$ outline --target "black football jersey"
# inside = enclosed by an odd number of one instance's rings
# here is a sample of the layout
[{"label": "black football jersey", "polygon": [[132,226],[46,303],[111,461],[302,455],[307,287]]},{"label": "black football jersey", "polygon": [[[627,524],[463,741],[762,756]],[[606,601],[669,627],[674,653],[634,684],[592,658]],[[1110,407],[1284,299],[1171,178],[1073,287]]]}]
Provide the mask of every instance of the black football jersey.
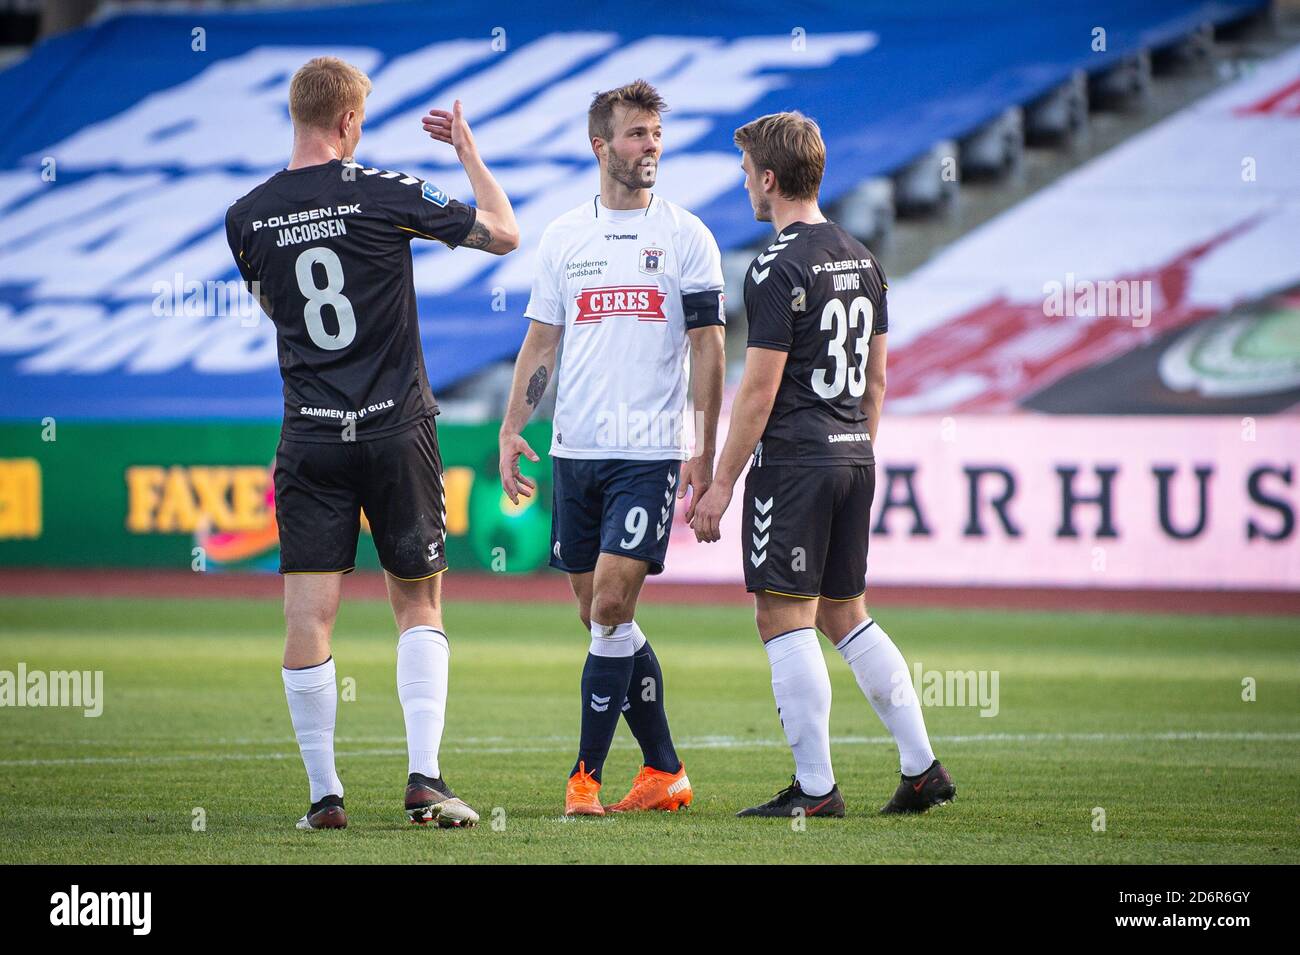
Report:
[{"label": "black football jersey", "polygon": [[814,224],[798,222],[788,225],[750,265],[744,287],[749,346],[788,352],[787,362],[769,419],[754,455],[754,465],[773,464],[817,465],[874,463],[863,402],[866,388],[866,363],[872,335],[887,333],[886,278],[871,251],[836,224],[830,221]]},{"label": "black football jersey", "polygon": [[226,216],[227,240],[240,272],[275,324],[285,404],[282,432],[288,438],[319,441],[366,440],[392,434],[438,411],[427,380],[421,345],[409,243],[412,238],[439,240],[453,248],[465,239],[475,221],[476,210],[415,177],[335,160],[324,164],[279,172],[232,205]]}]

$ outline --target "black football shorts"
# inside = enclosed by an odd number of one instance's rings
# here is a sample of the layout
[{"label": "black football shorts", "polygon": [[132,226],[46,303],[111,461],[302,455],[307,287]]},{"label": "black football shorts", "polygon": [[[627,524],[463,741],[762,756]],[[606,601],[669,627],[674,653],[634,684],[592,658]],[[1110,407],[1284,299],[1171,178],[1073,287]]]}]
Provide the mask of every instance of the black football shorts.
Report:
[{"label": "black football shorts", "polygon": [[446,570],[444,487],[434,418],[430,416],[397,433],[365,441],[319,443],[281,439],[274,466],[275,506],[280,542],[280,570],[281,574],[347,572],[354,569],[362,509],[368,521],[381,565],[392,576],[409,580],[425,579]]},{"label": "black football shorts", "polygon": [[750,468],[745,482],[742,524],[742,546],[746,587],[749,592],[765,591],[785,596],[847,600],[864,594],[871,509],[875,486],[875,465],[845,465],[817,466],[769,465]]}]

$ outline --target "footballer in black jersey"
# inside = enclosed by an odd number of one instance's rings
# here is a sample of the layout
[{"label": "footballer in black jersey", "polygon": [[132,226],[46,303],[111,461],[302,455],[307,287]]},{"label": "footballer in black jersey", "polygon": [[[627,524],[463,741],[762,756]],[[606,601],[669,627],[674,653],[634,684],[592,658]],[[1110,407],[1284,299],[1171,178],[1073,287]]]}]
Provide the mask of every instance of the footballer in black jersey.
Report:
[{"label": "footballer in black jersey", "polygon": [[745,371],[731,410],[729,432],[710,487],[697,504],[692,525],[700,542],[716,541],[736,483],[747,463],[740,527],[740,552],[747,589],[755,595],[757,627],[769,659],[778,713],[795,761],[795,781],[774,799],[739,813],[747,817],[802,814],[843,815],[845,805],[833,774],[829,741],[830,681],[816,632],[824,634],[852,669],[857,683],[898,744],[902,781],[883,812],[918,812],[952,799],[956,787],[931,750],[920,706],[908,681],[906,661],[880,625],[869,616],[864,598],[871,507],[875,488],[874,442],[884,398],[887,330],[887,282],[874,255],[820,212],[818,194],[826,160],[825,146],[815,121],[790,111],[762,117],[736,130],[746,189],[757,219],[774,224],[776,236],[747,269],[744,292],[749,327]]},{"label": "footballer in black jersey", "polygon": [[744,561],[747,589],[807,598],[852,599],[864,593],[870,508],[874,492],[874,461],[866,407],[867,363],[873,337],[887,333],[886,281],[878,263],[866,248],[834,222],[793,222],[750,265],[744,285],[749,347],[787,353],[781,378],[761,439],[756,443],[746,484],[742,526],[765,531],[753,536]]},{"label": "footballer in black jersey", "polygon": [[310,786],[310,807],[296,825],[303,830],[346,828],[343,787],[334,762],[334,738],[338,694],[331,635],[341,596],[341,575],[353,569],[362,516],[369,521],[397,626],[396,673],[409,750],[404,810],[411,823],[472,827],[480,817],[443,780],[439,760],[448,685],[449,646],[442,619],[440,575],[446,567],[442,468],[434,422],[437,409],[425,374],[409,244],[415,238],[505,254],[518,246],[518,230],[508,198],[481,160],[459,101],[449,110],[430,109],[422,124],[432,139],[453,146],[474,191],[476,206],[462,204],[428,181],[354,161],[371,83],[361,70],[335,57],[316,57],[295,72],[288,90],[294,145],[288,166],[230,206],[226,219],[227,239],[239,271],[275,326],[285,406],[274,472],[275,508],[285,586],[286,636],[282,675],[288,707]]},{"label": "footballer in black jersey", "polygon": [[788,353],[772,410],[754,454],[755,465],[786,464],[809,466],[833,464],[869,464],[873,462],[864,398],[867,386],[867,360],[873,336],[887,334],[886,278],[872,253],[834,222],[798,223],[787,224],[773,243],[755,258],[746,274],[744,290],[749,346]]},{"label": "footballer in black jersey", "polygon": [[277,332],[279,362],[284,384],[283,435],[296,440],[337,443],[344,426],[352,422],[355,440],[364,441],[401,430],[437,411],[425,372],[409,246],[412,239],[439,240],[453,248],[463,243],[476,221],[476,209],[450,197],[433,184],[405,174],[335,159],[321,164],[280,171],[233,204],[225,216],[228,243],[243,278],[256,286]]},{"label": "footballer in black jersey", "polygon": [[480,221],[480,210],[453,198],[429,181],[337,157],[284,169],[235,202],[226,215],[227,240],[240,273],[275,326],[284,397],[282,432],[275,468],[276,512],[280,535],[281,573],[349,572],[354,566],[362,509],[368,519],[382,567],[398,579],[421,579],[445,570],[442,469],[433,419],[438,409],[428,383],[420,335],[409,243],[416,238],[503,252],[512,248]]},{"label": "footballer in black jersey", "polygon": [[[790,221],[751,263],[744,283],[749,353],[780,352],[785,358],[765,358],[781,366],[759,438],[753,444],[743,503],[742,527],[751,533],[742,556],[748,590],[809,599],[851,600],[864,594],[870,512],[875,480],[868,362],[874,343],[883,357],[883,337],[888,330],[886,277],[872,253],[835,223],[818,217],[818,221]],[[733,434],[740,431],[733,409]]]}]

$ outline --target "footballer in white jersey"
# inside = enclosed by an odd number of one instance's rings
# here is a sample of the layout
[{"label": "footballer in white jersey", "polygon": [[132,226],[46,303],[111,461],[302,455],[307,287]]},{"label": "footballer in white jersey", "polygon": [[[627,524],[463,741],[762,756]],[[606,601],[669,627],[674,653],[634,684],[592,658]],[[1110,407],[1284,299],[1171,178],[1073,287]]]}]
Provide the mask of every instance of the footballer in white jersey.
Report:
[{"label": "footballer in white jersey", "polygon": [[[542,235],[527,318],[564,329],[551,453],[554,458],[645,460],[687,460],[688,330],[724,324],[720,254],[712,235],[695,215],[653,193],[645,209],[607,209],[598,196],[556,219]],[[593,554],[578,561],[584,565],[595,560]]]},{"label": "footballer in white jersey", "polygon": [[520,473],[519,456],[540,460],[520,434],[553,376],[559,378],[551,453],[553,467],[552,566],[568,573],[591,642],[581,685],[581,735],[578,756],[566,788],[567,815],[602,815],[606,811],[599,798],[603,765],[621,712],[642,749],[644,763],[627,796],[609,807],[609,811],[672,810],[689,805],[694,793],[672,743],[663,702],[663,676],[654,653],[633,616],[645,576],[662,572],[676,500],[690,492],[687,519],[711,482],[724,370],[723,346],[725,322],[720,254],[713,236],[696,216],[652,192],[662,151],[661,113],[667,108],[653,87],[641,80],[596,96],[589,111],[589,136],[600,167],[600,194],[553,221],[541,236],[527,316],[529,320],[499,441],[502,487],[514,502],[533,493],[535,482]]}]

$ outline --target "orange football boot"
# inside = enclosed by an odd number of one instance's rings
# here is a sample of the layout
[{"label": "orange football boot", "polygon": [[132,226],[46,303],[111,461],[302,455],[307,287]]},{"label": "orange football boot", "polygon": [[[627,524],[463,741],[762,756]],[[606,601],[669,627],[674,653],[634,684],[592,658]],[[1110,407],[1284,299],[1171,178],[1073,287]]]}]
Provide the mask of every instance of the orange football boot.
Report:
[{"label": "orange football boot", "polygon": [[650,811],[665,811],[670,812],[689,807],[693,799],[693,791],[683,763],[676,773],[668,773],[646,766],[642,766],[627,796],[609,808],[609,812]]},{"label": "orange football boot", "polygon": [[584,815],[603,816],[606,812],[599,799],[601,783],[585,771],[585,764],[580,761],[578,772],[569,777],[566,786],[565,815]]}]

